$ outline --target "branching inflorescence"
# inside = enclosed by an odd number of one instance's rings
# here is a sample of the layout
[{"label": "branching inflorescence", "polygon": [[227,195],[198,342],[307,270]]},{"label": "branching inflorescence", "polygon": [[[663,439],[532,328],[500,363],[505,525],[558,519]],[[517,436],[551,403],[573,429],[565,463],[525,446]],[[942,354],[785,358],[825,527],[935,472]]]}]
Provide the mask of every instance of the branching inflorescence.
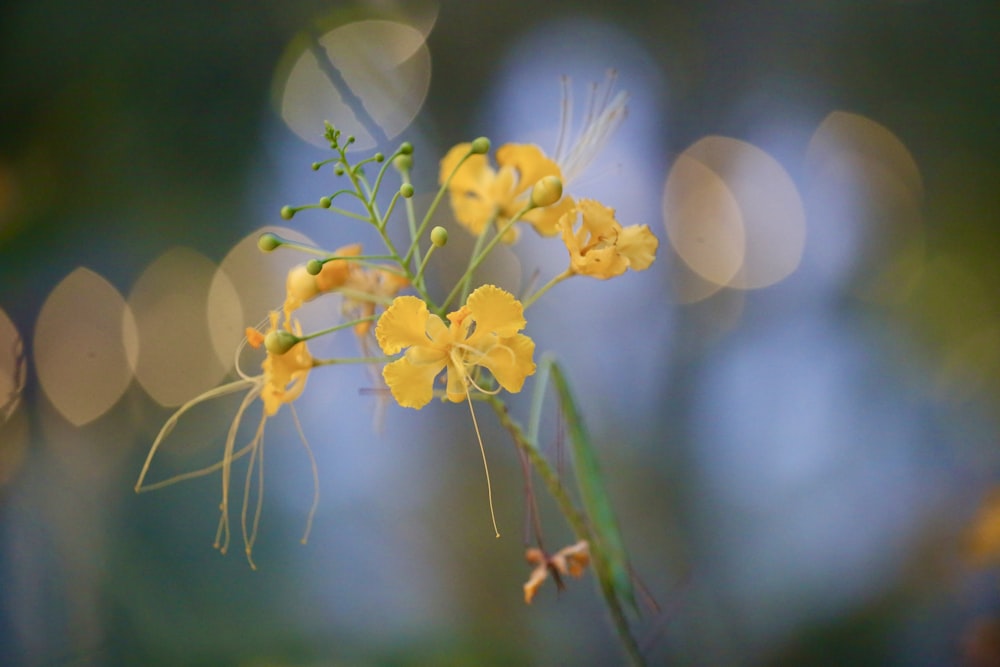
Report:
[{"label": "branching inflorescence", "polygon": [[[563,371],[548,354],[537,362],[525,312],[554,286],[579,275],[604,280],[651,266],[659,243],[647,225],[621,226],[611,208],[591,199],[574,199],[563,187],[583,169],[625,115],[625,93],[612,96],[613,76],[605,86],[593,88],[587,115],[573,142],[568,139],[572,113],[567,95],[555,158],[531,144],[507,144],[496,150],[496,167],[490,165],[490,141],[484,137],[452,147],[439,164],[439,190],[422,218],[416,216],[412,202],[413,147],[405,142],[388,158],[380,153],[353,163],[347,153],[353,141],[327,123],[325,136],[336,156],[312,167],[317,170],[329,165],[344,187],[310,205],[283,208],[280,216],[287,220],[304,210],[320,209],[373,226],[385,246],[376,254],[365,254],[359,243],[328,253],[301,246],[267,232],[257,242],[262,251],[307,250],[316,256],[287,273],[285,302],[259,327],[247,328],[243,344],[266,351],[260,374],[249,375],[238,369],[241,378],[190,400],[167,421],[152,446],[135,488],[144,492],[215,472],[221,472],[221,511],[215,546],[225,553],[230,542],[230,498],[233,462],[249,456],[239,520],[246,556],[252,567],[263,502],[263,439],[266,422],[287,404],[313,467],[314,499],[302,541],[306,541],[319,496],[317,467],[292,405],[305,389],[309,373],[321,366],[363,364],[382,371],[376,376],[400,406],[419,410],[435,399],[468,405],[485,467],[491,517],[494,503],[486,458],[473,403],[488,404],[512,438],[525,465],[529,490],[532,470],[543,481],[578,540],[554,553],[545,552],[533,496],[528,504],[535,535],[525,557],[535,567],[523,593],[528,604],[549,575],[562,588],[564,575],[581,576],[591,563],[626,650],[635,662],[642,662],[624,611],[624,603],[635,606],[631,577],[622,541],[601,479],[594,451]],[[145,481],[153,459],[180,416],[199,403],[242,390],[245,394],[228,432],[222,458],[212,465],[153,483]],[[520,298],[492,284],[476,284],[476,271],[498,244],[515,244],[525,224],[569,256],[566,269]],[[445,294],[432,294],[425,279],[436,250],[448,243],[449,230],[429,223],[446,196],[458,224],[477,238],[463,274]],[[537,444],[541,410],[550,377],[568,424],[580,509]],[[305,303],[330,294],[340,295],[342,320],[325,329],[304,334],[295,312]],[[359,342],[360,357],[317,360],[308,350],[309,340],[350,328]],[[502,395],[521,391],[529,376],[535,376],[535,398],[526,428],[512,417]],[[237,447],[237,435],[244,416],[259,399],[262,413],[250,442]],[[398,248],[387,231],[403,216],[410,243]],[[398,176],[400,183],[383,211],[378,197]]]}]

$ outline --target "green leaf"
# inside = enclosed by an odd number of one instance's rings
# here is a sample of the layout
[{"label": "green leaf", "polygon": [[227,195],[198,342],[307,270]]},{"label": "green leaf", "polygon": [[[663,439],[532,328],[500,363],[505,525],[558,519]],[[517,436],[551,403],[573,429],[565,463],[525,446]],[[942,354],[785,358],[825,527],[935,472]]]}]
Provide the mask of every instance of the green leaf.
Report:
[{"label": "green leaf", "polygon": [[593,537],[591,549],[598,575],[601,579],[602,589],[610,588],[618,599],[626,602],[637,611],[637,607],[624,544],[600,471],[599,465],[590,437],[566,379],[559,365],[553,361],[550,369],[551,377],[559,397],[567,425],[573,454],[574,466],[582,503],[590,521]]}]

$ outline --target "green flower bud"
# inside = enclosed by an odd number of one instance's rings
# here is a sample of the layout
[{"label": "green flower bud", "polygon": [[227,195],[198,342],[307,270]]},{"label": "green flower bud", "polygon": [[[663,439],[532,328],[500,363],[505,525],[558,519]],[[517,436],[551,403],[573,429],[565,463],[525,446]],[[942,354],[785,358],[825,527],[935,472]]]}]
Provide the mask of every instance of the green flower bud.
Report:
[{"label": "green flower bud", "polygon": [[283,329],[279,329],[268,333],[265,337],[264,343],[265,347],[269,353],[277,355],[282,355],[289,351],[292,347],[302,340],[293,334]]},{"label": "green flower bud", "polygon": [[283,219],[288,220],[292,219],[295,214],[295,209],[290,206],[286,206],[282,207],[280,211],[280,215]]},{"label": "green flower bud", "polygon": [[332,202],[330,198],[325,196],[320,198],[319,203],[320,207],[325,209],[330,208]]},{"label": "green flower bud", "polygon": [[543,178],[536,182],[531,191],[530,202],[532,207],[545,207],[556,203],[562,197],[562,182],[558,177],[551,175]]},{"label": "green flower bud", "polygon": [[374,158],[375,162],[380,163],[384,161],[385,157],[383,153],[379,152],[374,155]]},{"label": "green flower bud", "polygon": [[335,175],[340,176],[344,175],[345,171],[345,169],[343,165],[339,163],[335,165],[334,170]]},{"label": "green flower bud", "polygon": [[315,276],[319,274],[322,270],[323,266],[323,262],[316,259],[310,259],[306,264],[306,271],[311,275]]},{"label": "green flower bud", "polygon": [[405,183],[400,186],[399,191],[401,196],[408,199],[414,195],[414,188],[410,183]]},{"label": "green flower bud", "polygon": [[413,151],[413,145],[409,142],[403,142],[400,146],[399,151],[400,155],[407,155],[405,156],[411,155]]},{"label": "green flower bud", "polygon": [[312,163],[311,167],[313,171],[317,171],[321,168],[323,163],[319,162],[316,162]]},{"label": "green flower bud", "polygon": [[412,157],[408,154],[402,154],[394,158],[393,165],[399,172],[408,172],[412,167],[413,162]]},{"label": "green flower bud", "polygon": [[441,226],[435,226],[430,233],[430,239],[433,245],[437,247],[442,247],[446,245],[448,240],[448,230]]},{"label": "green flower bud", "polygon": [[475,154],[484,154],[488,152],[490,148],[490,140],[485,137],[480,137],[471,142],[471,151]]},{"label": "green flower bud", "polygon": [[283,241],[276,235],[272,233],[264,233],[258,238],[257,245],[262,252],[270,252],[282,245]]}]

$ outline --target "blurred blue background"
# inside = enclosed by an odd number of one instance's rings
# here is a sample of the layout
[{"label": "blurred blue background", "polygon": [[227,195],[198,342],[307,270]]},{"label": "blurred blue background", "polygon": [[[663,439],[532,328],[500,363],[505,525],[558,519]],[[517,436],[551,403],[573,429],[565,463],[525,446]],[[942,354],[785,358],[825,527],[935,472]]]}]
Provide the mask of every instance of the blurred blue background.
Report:
[{"label": "blurred blue background", "polygon": [[[252,240],[263,226],[282,225],[329,250],[358,240],[377,248],[373,230],[315,210],[281,221],[280,206],[314,201],[334,188],[333,175],[308,168],[329,155],[321,146],[323,119],[359,136],[358,155],[413,142],[418,209],[436,188],[437,162],[451,145],[477,136],[554,148],[560,122],[561,76],[570,76],[577,118],[584,116],[589,82],[602,82],[611,67],[630,98],[628,119],[569,191],[613,206],[622,224],[648,224],[662,243],[652,268],[606,282],[570,280],[531,308],[527,333],[565,363],[592,432],[635,571],[661,608],[634,621],[650,665],[1000,665],[1000,588],[993,568],[970,564],[966,546],[979,503],[1000,478],[995,410],[1000,394],[1000,198],[1000,59],[996,3],[913,0],[854,2],[406,2],[82,3],[10,0],[0,13],[0,665],[609,665],[624,661],[590,577],[524,605],[523,483],[516,451],[491,415],[480,415],[503,539],[493,539],[476,436],[463,406],[433,404],[419,413],[389,404],[381,430],[366,368],[319,368],[296,406],[320,466],[321,500],[308,546],[299,543],[313,494],[309,466],[286,410],[267,426],[267,489],[253,572],[237,547],[224,557],[211,548],[220,494],[215,475],[139,496],[132,489],[150,443],[177,404],[230,378],[233,337],[281,301],[284,271],[303,256],[257,253]],[[202,405],[183,420],[156,463],[159,480],[218,458],[239,397]],[[545,280],[565,268],[565,252],[529,232],[483,276],[516,291],[538,274]],[[553,506],[541,502],[547,545],[573,539]],[[317,328],[337,315],[337,305],[316,302],[303,317]],[[317,356],[358,354],[346,335],[316,347]],[[545,438],[546,452],[561,456],[553,403]],[[513,410],[525,416],[528,396],[517,396]],[[455,229],[450,248],[470,244]]]}]

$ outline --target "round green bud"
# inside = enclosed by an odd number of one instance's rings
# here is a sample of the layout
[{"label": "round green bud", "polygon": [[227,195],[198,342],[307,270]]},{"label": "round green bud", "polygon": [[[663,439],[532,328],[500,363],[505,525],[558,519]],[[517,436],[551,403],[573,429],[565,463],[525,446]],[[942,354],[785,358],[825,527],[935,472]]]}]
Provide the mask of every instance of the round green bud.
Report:
[{"label": "round green bud", "polygon": [[322,167],[322,163],[318,162],[314,162],[313,164],[312,162],[311,168],[313,171],[317,171]]},{"label": "round green bud", "polygon": [[532,207],[545,207],[556,203],[561,198],[563,189],[561,180],[552,174],[544,177],[535,183],[531,191],[530,200]]},{"label": "round green bud", "polygon": [[409,142],[403,142],[400,146],[399,150],[399,154],[408,156],[412,154],[413,150],[413,145]]},{"label": "round green bud", "polygon": [[282,207],[280,211],[280,215],[283,219],[288,220],[292,219],[295,214],[295,209],[288,205]]},{"label": "round green bud", "polygon": [[490,148],[490,140],[485,137],[480,137],[471,142],[471,150],[473,154],[484,154],[488,152]]},{"label": "round green bud", "polygon": [[384,161],[385,157],[383,153],[379,152],[374,155],[374,158],[375,162],[380,163]]},{"label": "round green bud", "polygon": [[346,145],[349,145],[354,143],[356,139],[354,135],[349,135],[346,139]]},{"label": "round green bud", "polygon": [[437,247],[442,247],[446,245],[448,240],[448,230],[441,226],[435,226],[430,233],[430,239],[433,245]]},{"label": "round green bud", "polygon": [[405,183],[400,186],[399,191],[401,196],[408,199],[414,195],[414,188],[410,183]]},{"label": "round green bud", "polygon": [[286,353],[295,345],[300,342],[301,339],[284,329],[279,329],[268,333],[265,337],[264,343],[265,347],[270,354],[281,355]]},{"label": "round green bud", "polygon": [[339,163],[335,165],[334,170],[335,175],[340,176],[344,175],[345,171],[345,169],[343,165]]},{"label": "round green bud", "polygon": [[394,158],[393,165],[399,172],[408,172],[412,167],[413,162],[412,157],[408,154],[402,154]]},{"label": "round green bud", "polygon": [[323,262],[316,259],[312,259],[307,262],[305,267],[307,272],[311,275],[315,276],[319,274],[322,270],[323,266]]},{"label": "round green bud", "polygon": [[330,208],[332,202],[329,197],[324,196],[320,198],[319,203],[320,207],[325,209]]},{"label": "round green bud", "polygon": [[276,235],[272,233],[263,233],[258,239],[257,244],[259,249],[264,252],[270,252],[282,245],[282,240]]}]

